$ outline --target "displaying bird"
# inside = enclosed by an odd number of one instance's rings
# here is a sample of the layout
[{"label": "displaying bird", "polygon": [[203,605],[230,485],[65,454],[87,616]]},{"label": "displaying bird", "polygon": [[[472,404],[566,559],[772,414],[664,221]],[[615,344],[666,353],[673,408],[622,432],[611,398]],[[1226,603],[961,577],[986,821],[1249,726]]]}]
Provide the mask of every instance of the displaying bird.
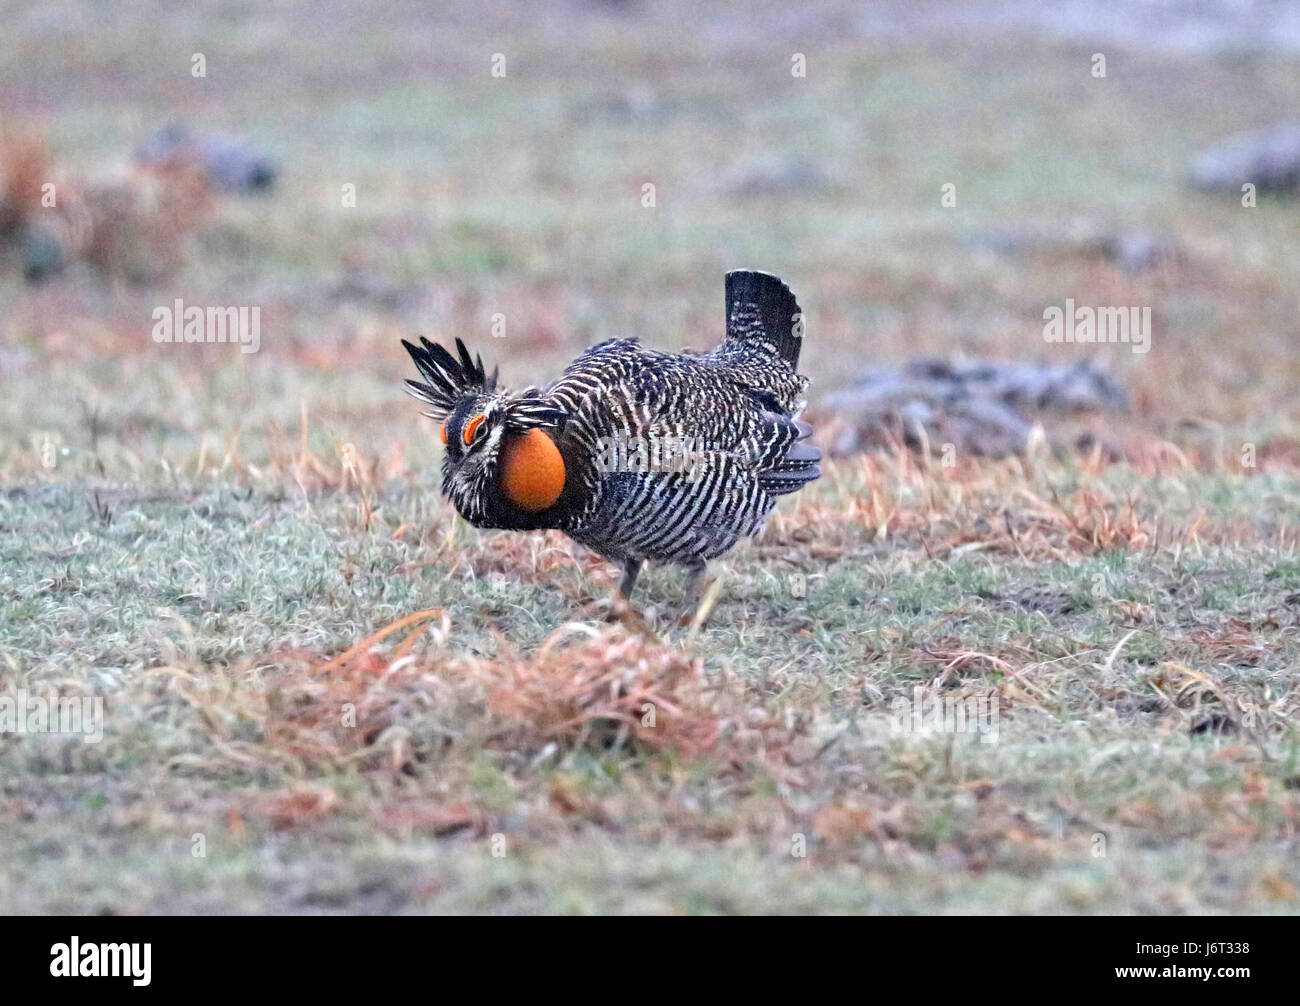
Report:
[{"label": "displaying bird", "polygon": [[644,561],[683,565],[690,573],[690,594],[697,594],[706,563],[761,530],[778,497],[796,491],[820,476],[821,451],[807,441],[813,428],[798,419],[809,380],[796,372],[803,334],[802,314],[793,293],[776,276],[754,271],[736,271],[726,274],[726,336],[711,353],[671,353],[642,347],[635,338],[612,339],[585,350],[550,386],[504,391],[458,338],[456,355],[422,338],[420,347],[403,340],[423,380],[406,380],[407,391],[430,408],[423,414],[440,422],[444,451],[442,490],[465,520],[477,527],[514,530],[557,529],[623,567],[621,594],[629,598]]}]

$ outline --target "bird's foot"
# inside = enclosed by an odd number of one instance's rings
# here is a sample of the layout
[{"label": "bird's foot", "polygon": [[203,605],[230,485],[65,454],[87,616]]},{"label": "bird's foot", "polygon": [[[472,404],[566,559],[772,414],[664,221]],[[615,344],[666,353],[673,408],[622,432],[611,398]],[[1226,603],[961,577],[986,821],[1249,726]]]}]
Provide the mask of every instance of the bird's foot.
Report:
[{"label": "bird's foot", "polygon": [[582,606],[578,611],[581,618],[613,624],[621,624],[629,630],[646,634],[653,634],[651,623],[653,616],[653,609],[643,613],[635,607],[621,594],[615,594],[609,597],[592,601]]},{"label": "bird's foot", "polygon": [[690,635],[695,635],[705,624],[722,591],[723,581],[720,576],[708,581],[705,576],[706,567],[704,562],[690,568],[684,607],[678,622],[680,626],[690,626]]},{"label": "bird's foot", "polygon": [[627,599],[620,594],[615,594],[608,597],[595,599],[585,604],[579,609],[578,613],[581,618],[609,622],[616,622],[621,620],[626,613],[632,610],[631,606]]}]

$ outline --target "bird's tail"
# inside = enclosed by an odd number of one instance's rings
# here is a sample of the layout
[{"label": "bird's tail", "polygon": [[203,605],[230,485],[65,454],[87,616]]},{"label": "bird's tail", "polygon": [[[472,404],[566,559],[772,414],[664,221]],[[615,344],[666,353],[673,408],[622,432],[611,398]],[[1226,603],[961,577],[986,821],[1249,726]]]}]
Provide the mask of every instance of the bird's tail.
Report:
[{"label": "bird's tail", "polygon": [[757,271],[738,270],[727,273],[725,286],[727,319],[727,335],[720,349],[723,354],[751,356],[756,352],[773,355],[787,362],[796,371],[804,332],[802,312],[792,292],[777,276]]}]

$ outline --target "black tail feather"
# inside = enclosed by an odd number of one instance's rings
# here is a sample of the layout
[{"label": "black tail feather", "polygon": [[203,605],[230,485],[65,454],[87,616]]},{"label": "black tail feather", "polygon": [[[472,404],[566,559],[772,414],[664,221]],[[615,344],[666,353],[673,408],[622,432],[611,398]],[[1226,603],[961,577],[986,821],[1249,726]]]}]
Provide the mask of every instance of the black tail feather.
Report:
[{"label": "black tail feather", "polygon": [[801,310],[793,293],[777,276],[757,271],[737,270],[726,274],[725,290],[727,317],[727,334],[724,349],[751,349],[756,347],[780,357],[796,370],[802,343],[803,319]]}]

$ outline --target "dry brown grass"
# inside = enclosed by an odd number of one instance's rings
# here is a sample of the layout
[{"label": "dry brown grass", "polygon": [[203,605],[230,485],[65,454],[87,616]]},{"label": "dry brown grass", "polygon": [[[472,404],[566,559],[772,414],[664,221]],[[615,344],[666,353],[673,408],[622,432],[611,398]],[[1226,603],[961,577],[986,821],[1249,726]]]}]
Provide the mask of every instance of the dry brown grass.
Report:
[{"label": "dry brown grass", "polygon": [[[1106,487],[1101,475],[1111,464],[1094,452],[1070,460],[1081,483],[1071,490],[1043,490],[1035,472],[1041,469],[1065,471],[1047,459],[966,459],[948,470],[901,447],[892,454],[870,454],[828,463],[828,480],[838,488],[834,493],[797,501],[793,507],[773,513],[762,548],[803,550],[814,558],[833,559],[846,555],[868,541],[920,548],[928,558],[943,558],[975,551],[1035,560],[1071,560],[1112,551],[1135,552],[1167,546],[1252,542],[1258,539],[1259,529],[1252,521],[1210,516],[1207,507],[1175,520],[1161,514],[1159,507],[1131,493],[1120,494]],[[1176,465],[1162,469],[1169,478],[1216,470],[1212,464],[1199,468],[1181,455]],[[1297,543],[1297,527],[1279,527],[1278,546]]]},{"label": "dry brown grass", "polygon": [[[83,260],[109,279],[155,280],[172,275],[182,265],[189,240],[208,218],[214,205],[207,173],[195,157],[177,156],[151,166],[133,163],[88,175],[76,176],[59,167],[42,134],[11,128],[0,130],[0,241],[18,245],[31,227],[37,227],[60,248],[64,263]],[[45,197],[44,186],[54,185],[52,204]]]},{"label": "dry brown grass", "polygon": [[176,160],[154,166],[133,165],[109,177],[89,181],[72,190],[72,203],[65,203],[59,219],[75,254],[108,276],[153,280],[174,274],[183,262],[188,241],[208,217],[213,205],[207,174],[195,161]]},{"label": "dry brown grass", "polygon": [[[442,612],[431,610],[407,615],[326,662],[303,651],[287,651],[249,667],[227,670],[169,665],[147,672],[153,688],[180,695],[197,714],[211,751],[204,767],[277,766],[300,778],[353,765],[399,772],[448,756],[488,750],[527,760],[540,754],[624,748],[685,758],[704,758],[726,767],[771,754],[783,746],[765,731],[773,724],[756,709],[746,709],[736,680],[728,674],[706,679],[699,659],[663,642],[642,626],[571,624],[560,627],[532,655],[515,652],[503,642],[497,656],[451,656],[445,644],[452,629]],[[417,737],[399,723],[413,715],[429,716],[437,726]],[[390,638],[400,639],[386,653],[380,645]]]},{"label": "dry brown grass", "polygon": [[10,240],[22,230],[40,206],[43,185],[52,180],[51,157],[43,136],[33,131],[21,131],[13,127],[0,126],[0,240]]}]

